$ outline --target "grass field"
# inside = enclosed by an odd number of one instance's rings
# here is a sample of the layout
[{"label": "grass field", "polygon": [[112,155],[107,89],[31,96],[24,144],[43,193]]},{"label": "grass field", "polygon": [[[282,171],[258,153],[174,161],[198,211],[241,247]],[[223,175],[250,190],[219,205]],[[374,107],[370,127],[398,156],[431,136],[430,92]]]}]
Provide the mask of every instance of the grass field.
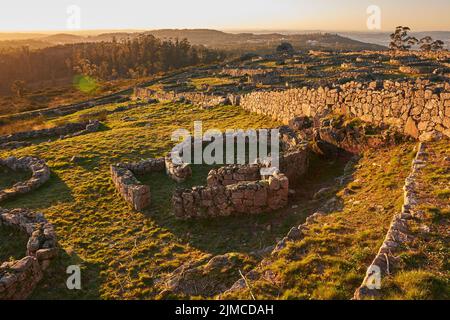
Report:
[{"label": "grass field", "polygon": [[[160,103],[145,105],[136,104],[135,108],[121,112],[110,112],[122,104],[99,106],[65,116],[43,121],[41,125],[50,126],[79,121],[100,114],[103,125],[99,132],[62,140],[47,141],[42,139],[32,146],[12,151],[0,151],[0,157],[30,155],[45,159],[52,170],[51,180],[32,193],[1,203],[6,208],[26,207],[42,211],[55,226],[61,248],[59,257],[53,262],[31,297],[35,299],[141,299],[168,298],[160,295],[166,281],[173,271],[182,265],[204,263],[214,256],[229,253],[245,273],[255,267],[262,277],[250,283],[257,298],[300,299],[349,299],[361,282],[367,267],[381,244],[392,217],[401,208],[404,179],[409,173],[415,143],[406,143],[393,147],[365,152],[353,171],[353,180],[349,185],[334,189],[327,197],[335,196],[344,204],[342,209],[321,218],[309,228],[301,241],[292,242],[276,256],[265,260],[264,267],[259,266],[260,258],[255,252],[275,244],[293,227],[301,224],[325,202],[312,197],[320,188],[336,186],[336,178],[341,175],[348,158],[322,159],[312,154],[310,170],[296,189],[288,207],[268,214],[185,221],[176,220],[171,212],[170,196],[176,187],[189,187],[205,184],[210,165],[193,165],[193,177],[182,184],[175,184],[163,172],[137,177],[151,187],[152,205],[143,212],[134,212],[116,192],[110,177],[109,165],[121,161],[134,161],[143,158],[164,156],[175,143],[169,138],[175,129],[183,128],[193,131],[193,121],[203,120],[203,129],[238,129],[275,127],[281,125],[261,115],[250,114],[237,107],[223,106],[207,110],[186,104]],[[412,273],[403,273],[389,280],[389,297],[433,297],[430,287],[419,290],[425,282],[441,289],[442,282],[436,281],[447,276],[417,265],[415,256],[404,260],[416,263],[406,268]],[[448,199],[448,190],[443,186],[448,179],[448,170],[439,162],[430,167],[425,180],[436,201],[425,208],[433,221],[448,217],[448,209],[441,208]],[[0,228],[1,260],[23,257],[26,243],[24,236],[7,228]],[[448,268],[447,253],[435,254],[442,251],[442,238],[432,240],[430,250],[425,250],[427,241],[418,244],[427,259],[434,259],[439,269]],[[66,290],[66,267],[73,264],[82,266],[82,290]],[[0,168],[0,189],[29,178],[28,174]],[[230,285],[240,277],[237,267],[216,276]],[[224,297],[250,299],[250,294],[246,289]],[[441,156],[448,151],[448,144],[435,147]],[[417,272],[420,279],[415,282],[407,280]],[[169,298],[194,298],[176,293]],[[443,233],[442,226],[438,224],[437,234]],[[79,157],[75,163],[70,160],[73,156]],[[413,287],[404,288],[406,281]],[[202,298],[214,298],[208,294]]]},{"label": "grass field", "polygon": [[[142,178],[152,187],[154,204],[146,212],[140,213],[132,211],[115,191],[110,178],[109,165],[118,161],[129,161],[147,157],[156,157],[165,155],[174,143],[169,139],[172,131],[179,128],[192,130],[193,120],[203,120],[204,130],[209,129],[274,127],[278,124],[262,116],[250,115],[238,108],[229,106],[219,107],[208,111],[186,105],[176,104],[159,104],[138,107],[125,112],[111,114],[105,119],[103,131],[73,138],[48,142],[13,151],[2,151],[0,157],[32,155],[45,159],[52,170],[52,177],[46,184],[34,192],[4,203],[6,208],[27,207],[42,211],[55,226],[62,250],[59,259],[53,263],[44,280],[34,292],[33,298],[152,298],[158,293],[153,285],[164,273],[168,273],[183,263],[201,258],[207,255],[237,250],[244,251],[256,246],[257,239],[246,245],[243,240],[248,238],[248,229],[258,221],[269,217],[249,218],[244,222],[238,218],[218,221],[184,222],[175,220],[170,211],[170,191],[176,185],[164,175],[157,175]],[[83,268],[82,281],[83,291],[70,291],[65,289],[66,267],[71,264],[81,264]],[[197,183],[206,178],[207,170],[194,168],[194,179],[189,183]],[[87,110],[57,121],[75,121]],[[69,160],[74,156],[80,157],[80,161],[75,164]],[[273,234],[264,240],[268,242],[274,239]],[[124,121],[125,116],[134,121]]]}]

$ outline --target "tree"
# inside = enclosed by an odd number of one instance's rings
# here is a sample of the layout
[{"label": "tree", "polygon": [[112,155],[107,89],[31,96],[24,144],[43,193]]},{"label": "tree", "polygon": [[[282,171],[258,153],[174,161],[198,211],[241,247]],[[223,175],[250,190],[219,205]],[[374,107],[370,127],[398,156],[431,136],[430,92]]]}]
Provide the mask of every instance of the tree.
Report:
[{"label": "tree", "polygon": [[431,45],[433,41],[432,37],[428,36],[425,37],[421,39],[420,39],[419,43],[420,45],[420,49],[424,51],[431,51],[431,49],[432,45]]},{"label": "tree", "polygon": [[444,46],[444,42],[441,40],[438,40],[434,41],[431,45],[431,50],[434,51],[438,51],[443,50]]},{"label": "tree", "polygon": [[427,36],[419,40],[420,45],[420,49],[424,51],[436,51],[443,50],[444,44],[444,42],[440,40],[437,40],[433,41],[432,37],[428,36]]},{"label": "tree", "polygon": [[32,51],[23,49],[0,49],[0,92],[12,90],[15,94],[22,94],[24,90],[16,86],[12,89],[13,82],[19,79],[28,84],[37,84],[44,83],[48,80],[71,79],[78,75],[98,80],[107,80],[111,79],[145,77],[153,74],[200,64],[209,64],[213,62],[221,61],[227,56],[222,52],[197,45],[193,46],[185,39],[181,40],[163,40],[147,34],[143,34],[132,38],[122,39],[114,39],[108,42],[101,42],[79,43],[50,47]]},{"label": "tree", "polygon": [[412,45],[414,45],[418,43],[418,39],[414,37],[408,35],[408,31],[410,31],[410,27],[397,26],[395,32],[390,35],[391,41],[389,46],[393,50],[406,51],[410,49]]},{"label": "tree", "polygon": [[21,80],[16,80],[12,83],[11,87],[11,91],[15,93],[18,98],[21,98],[23,95],[25,88],[25,82]]},{"label": "tree", "polygon": [[290,53],[294,51],[293,45],[287,42],[284,42],[277,46],[276,51],[279,53]]}]

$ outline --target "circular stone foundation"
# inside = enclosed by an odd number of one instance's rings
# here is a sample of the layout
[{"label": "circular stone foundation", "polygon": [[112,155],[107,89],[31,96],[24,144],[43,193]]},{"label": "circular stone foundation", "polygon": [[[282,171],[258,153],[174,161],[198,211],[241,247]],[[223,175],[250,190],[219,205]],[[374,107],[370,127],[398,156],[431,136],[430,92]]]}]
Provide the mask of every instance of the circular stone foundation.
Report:
[{"label": "circular stone foundation", "polygon": [[[0,229],[5,226],[17,229],[29,238],[24,249],[25,255],[22,259],[0,262],[0,300],[26,299],[30,295],[37,284],[43,278],[43,271],[49,266],[50,262],[57,254],[57,240],[53,225],[47,221],[42,213],[35,212],[28,209],[5,209],[0,207]],[[6,189],[0,190],[0,201],[5,200],[18,195],[27,193],[39,187],[49,179],[50,175],[50,170],[43,160],[31,157],[19,158],[11,157],[6,159],[0,159],[0,165],[5,166],[14,171],[21,170],[27,170],[31,171],[32,175],[30,179],[26,181],[17,183]]]}]

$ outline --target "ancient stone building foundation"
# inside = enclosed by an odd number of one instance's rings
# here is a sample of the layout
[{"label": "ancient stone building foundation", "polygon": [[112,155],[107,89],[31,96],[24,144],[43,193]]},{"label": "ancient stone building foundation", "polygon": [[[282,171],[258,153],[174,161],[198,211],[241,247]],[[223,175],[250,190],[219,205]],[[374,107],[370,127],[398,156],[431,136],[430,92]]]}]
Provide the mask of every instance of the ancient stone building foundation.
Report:
[{"label": "ancient stone building foundation", "polygon": [[190,165],[184,163],[175,165],[169,155],[169,157],[153,159],[152,158],[132,163],[119,163],[115,165],[111,165],[110,169],[113,182],[116,188],[121,195],[135,210],[139,211],[144,209],[150,205],[151,199],[150,186],[141,184],[135,176],[145,174],[156,172],[166,171],[167,175],[175,181],[179,183],[184,181],[192,175],[192,170]]},{"label": "ancient stone building foundation", "polygon": [[[28,235],[29,237],[26,247],[25,257],[19,260],[9,261],[0,263],[0,299],[26,299],[31,293],[43,276],[43,271],[49,266],[50,262],[58,254],[56,234],[53,225],[47,221],[42,213],[37,213],[27,209],[4,209],[0,207],[0,228],[3,226],[10,226],[18,229]],[[50,175],[50,171],[43,160],[31,157],[19,158],[12,157],[5,159],[0,159],[0,164],[8,167],[13,170],[31,170],[32,176],[27,182],[20,182],[8,189],[0,190],[0,202],[17,195],[29,192],[39,187],[49,179]]]}]

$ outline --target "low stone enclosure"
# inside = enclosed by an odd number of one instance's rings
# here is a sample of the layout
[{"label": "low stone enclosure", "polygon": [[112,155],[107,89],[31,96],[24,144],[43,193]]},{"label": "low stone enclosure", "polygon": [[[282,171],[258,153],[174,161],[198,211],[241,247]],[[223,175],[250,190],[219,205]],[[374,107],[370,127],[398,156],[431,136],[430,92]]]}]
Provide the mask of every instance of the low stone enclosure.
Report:
[{"label": "low stone enclosure", "polygon": [[[295,132],[287,127],[280,127],[281,152],[279,164],[280,172],[272,176],[262,177],[259,170],[268,164],[238,165],[227,166],[209,171],[207,182],[207,187],[195,187],[189,190],[176,190],[172,198],[174,213],[179,218],[210,216],[218,215],[221,210],[221,215],[229,215],[235,213],[251,213],[264,212],[280,208],[287,204],[289,180],[294,183],[306,173],[309,163],[309,150],[306,143],[299,142]],[[148,207],[151,201],[151,194],[149,186],[141,184],[135,176],[156,172],[165,171],[171,179],[179,183],[184,181],[192,175],[192,170],[190,165],[186,163],[176,164],[169,154],[166,158],[148,159],[132,163],[118,163],[110,167],[113,183],[120,194],[134,209],[139,211]],[[182,155],[183,146],[189,145],[192,149],[195,142],[186,140],[176,146]],[[200,214],[196,211],[205,211],[205,206],[209,214]],[[240,133],[235,133],[231,138],[235,141]],[[190,203],[186,198],[200,200]],[[202,141],[203,146],[210,141]],[[224,134],[223,139],[230,138]],[[233,204],[225,206],[224,203]],[[241,199],[241,193],[245,195]]]},{"label": "low stone enclosure", "polygon": [[50,262],[58,254],[56,235],[52,224],[47,221],[41,213],[36,213],[26,209],[16,209],[8,210],[0,208],[0,228],[2,225],[15,227],[28,234],[29,238],[26,250],[26,256],[19,260],[5,262],[0,265],[0,300],[5,299],[26,299],[31,293],[38,282],[42,279],[44,270],[49,266]]},{"label": "low stone enclosure", "polygon": [[194,187],[190,189],[177,189],[172,197],[172,203],[175,216],[181,218],[226,216],[237,213],[242,214],[256,214],[278,209],[287,205],[289,189],[289,180],[283,173],[276,173],[268,177],[264,177],[260,175],[260,165],[233,165],[220,168],[217,170],[211,170],[207,178],[208,186],[204,186]]},{"label": "low stone enclosure", "polygon": [[39,187],[47,181],[50,177],[50,170],[43,160],[37,158],[31,157],[18,158],[12,157],[4,159],[0,159],[0,164],[9,168],[14,171],[19,170],[28,170],[32,172],[32,177],[28,180],[24,182],[19,182],[14,185],[10,188],[2,190],[0,190],[0,202],[18,195],[27,193]]},{"label": "low stone enclosure", "polygon": [[163,171],[165,170],[168,176],[177,182],[181,182],[191,176],[192,172],[191,167],[187,164],[174,164],[170,156],[164,158],[148,159],[132,163],[119,163],[111,166],[110,169],[113,182],[116,188],[121,195],[134,209],[139,211],[144,209],[150,205],[151,197],[149,186],[141,184],[135,176],[150,173]]},{"label": "low stone enclosure", "polygon": [[288,204],[289,188],[290,181],[294,184],[306,173],[309,165],[309,149],[306,144],[299,143],[295,140],[296,134],[288,128],[281,126],[280,131],[281,149],[279,162],[280,170],[271,175],[261,176],[261,169],[270,166],[270,159],[264,163],[260,163],[241,165],[229,165],[210,171],[206,180],[207,186],[198,186],[188,189],[177,189],[172,196],[172,205],[175,216],[179,218],[194,218],[224,216],[236,214],[257,214],[282,208]]},{"label": "low stone enclosure", "polygon": [[29,145],[31,145],[31,142],[25,140],[40,138],[47,138],[57,136],[61,139],[77,136],[98,131],[100,126],[100,122],[96,120],[90,120],[85,122],[75,123],[69,123],[65,125],[52,128],[35,130],[14,133],[10,135],[0,136],[0,148],[8,149],[12,149]]},{"label": "low stone enclosure", "polygon": [[[18,229],[26,233],[29,237],[26,248],[26,254],[23,259],[5,262],[0,264],[0,300],[7,299],[26,299],[31,293],[38,282],[42,279],[44,270],[49,266],[50,262],[58,254],[56,235],[52,224],[45,219],[42,213],[37,213],[27,209],[4,209],[0,207],[0,227],[5,226],[10,226]],[[39,187],[49,179],[50,175],[50,171],[43,160],[31,157],[19,158],[10,157],[4,160],[0,158],[0,165],[4,165],[13,170],[31,170],[32,176],[27,182],[20,182],[8,189],[0,190],[0,202],[17,195],[26,193]]]}]

